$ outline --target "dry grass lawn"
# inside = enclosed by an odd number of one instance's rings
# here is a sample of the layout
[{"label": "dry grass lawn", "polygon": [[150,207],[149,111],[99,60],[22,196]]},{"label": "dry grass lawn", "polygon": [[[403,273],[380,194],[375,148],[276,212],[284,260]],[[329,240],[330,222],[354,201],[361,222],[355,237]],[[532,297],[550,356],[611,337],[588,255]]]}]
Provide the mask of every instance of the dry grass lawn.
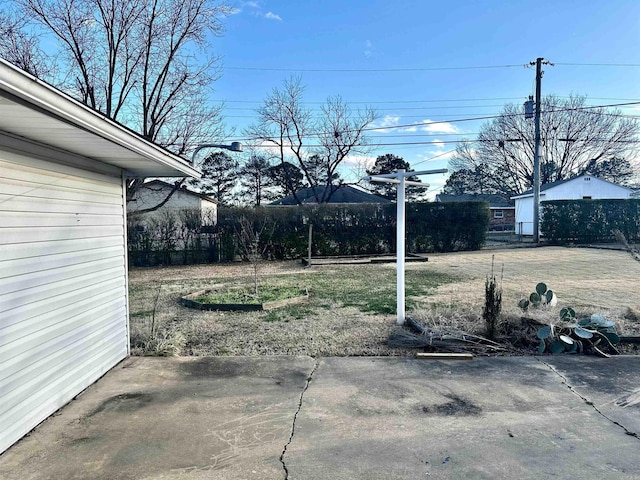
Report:
[{"label": "dry grass lawn", "polygon": [[503,266],[503,287],[505,299],[528,297],[538,282],[545,282],[549,288],[555,291],[561,304],[590,309],[640,308],[640,262],[635,261],[627,252],[598,249],[553,247],[526,248],[430,255],[429,267],[437,271],[461,275],[465,280],[441,287],[439,294],[453,298],[455,303],[482,304],[484,292],[483,280],[490,271],[493,256],[496,276],[500,277]]},{"label": "dry grass lawn", "polygon": [[[276,354],[341,355],[402,355],[414,352],[388,348],[384,342],[394,327],[395,265],[332,265],[305,269],[297,262],[264,263],[260,272],[261,282],[293,284],[311,289],[312,298],[308,305],[293,306],[270,312],[237,313],[195,311],[181,306],[178,301],[181,295],[216,285],[237,285],[251,283],[251,268],[244,264],[132,269],[130,273],[130,292],[132,341],[135,352],[175,353],[190,355],[253,355]],[[508,319],[518,318],[523,314],[516,306],[519,299],[528,296],[538,282],[544,281],[558,296],[558,308],[526,314],[545,320],[554,321],[561,306],[573,306],[579,314],[601,313],[617,322],[619,331],[624,335],[640,334],[640,264],[624,251],[552,247],[544,247],[429,255],[429,263],[407,263],[408,305],[412,306],[412,315],[426,323],[452,326],[482,334],[484,326],[481,318],[485,277],[491,272],[492,256],[496,277],[502,276],[504,317]]]}]

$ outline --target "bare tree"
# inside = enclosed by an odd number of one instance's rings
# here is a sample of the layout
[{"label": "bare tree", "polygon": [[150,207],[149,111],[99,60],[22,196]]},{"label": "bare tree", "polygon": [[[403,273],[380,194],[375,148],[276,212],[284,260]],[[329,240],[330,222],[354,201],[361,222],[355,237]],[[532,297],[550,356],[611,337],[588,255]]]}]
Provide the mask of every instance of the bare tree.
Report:
[{"label": "bare tree", "polygon": [[[625,118],[619,111],[586,106],[586,96],[574,96],[564,99],[552,95],[545,98],[542,103],[540,158],[542,184],[569,178],[584,170],[589,164],[593,165],[614,158],[631,158],[636,152],[640,124],[633,119]],[[464,169],[471,172],[482,171],[487,187],[508,195],[519,194],[531,187],[533,179],[534,135],[534,120],[525,119],[520,105],[507,104],[500,116],[483,126],[475,142],[461,144],[457,149],[456,155],[451,161],[451,166],[457,170]]]},{"label": "bare tree", "polygon": [[27,23],[24,18],[17,16],[14,12],[6,11],[0,11],[0,56],[25,71],[39,78],[46,78],[51,74],[51,70],[38,46],[38,38],[27,29]]},{"label": "bare tree", "polygon": [[[14,0],[20,15],[25,21],[14,35],[14,44],[0,44],[1,54],[36,75],[50,71],[41,67],[43,55],[27,32],[28,27],[35,28],[43,40],[55,46],[59,76],[44,78],[108,117],[128,126],[146,138],[181,156],[203,139],[214,141],[221,137],[222,129],[219,106],[213,106],[207,102],[210,86],[218,76],[217,57],[212,54],[211,39],[222,33],[221,19],[231,11],[229,6],[214,0]],[[129,181],[129,196],[143,182],[143,178]],[[28,52],[29,61],[20,61],[20,52]]]},{"label": "bare tree", "polygon": [[249,262],[251,266],[252,272],[254,291],[255,296],[259,299],[260,268],[262,261],[268,246],[268,241],[272,237],[276,227],[275,222],[270,221],[266,215],[261,219],[255,218],[253,221],[242,214],[239,221],[239,227],[236,231],[236,236],[242,259]]},{"label": "bare tree", "polygon": [[[289,161],[301,169],[307,184],[314,189],[317,203],[328,202],[336,189],[338,168],[349,155],[366,153],[368,142],[365,133],[367,128],[375,119],[375,112],[370,108],[355,112],[339,97],[330,97],[322,107],[319,117],[315,118],[310,110],[303,105],[304,88],[299,77],[292,77],[285,81],[281,88],[275,88],[257,111],[259,120],[244,132],[259,145],[271,147],[277,162],[282,165]],[[294,190],[289,190],[298,203],[300,203]]]}]

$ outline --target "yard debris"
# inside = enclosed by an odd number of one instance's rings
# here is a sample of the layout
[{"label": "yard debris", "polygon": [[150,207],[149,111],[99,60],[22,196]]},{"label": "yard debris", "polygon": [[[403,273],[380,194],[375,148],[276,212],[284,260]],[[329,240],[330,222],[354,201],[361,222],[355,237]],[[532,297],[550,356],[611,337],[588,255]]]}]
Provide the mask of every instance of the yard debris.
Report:
[{"label": "yard debris", "polygon": [[626,249],[633,259],[640,262],[640,249],[629,244],[624,234],[619,230],[617,229],[613,231],[615,237],[620,244]]},{"label": "yard debris", "polygon": [[500,353],[514,353],[516,349],[498,343],[483,337],[471,334],[452,327],[428,328],[409,316],[406,320],[407,327],[413,331],[404,328],[395,330],[388,336],[387,345],[394,348],[424,348],[434,352],[471,353],[479,354]]},{"label": "yard debris", "polygon": [[421,352],[416,354],[416,357],[422,359],[436,359],[440,360],[453,359],[457,359],[470,360],[474,358],[474,355],[469,353],[433,353],[435,352],[423,353]]}]

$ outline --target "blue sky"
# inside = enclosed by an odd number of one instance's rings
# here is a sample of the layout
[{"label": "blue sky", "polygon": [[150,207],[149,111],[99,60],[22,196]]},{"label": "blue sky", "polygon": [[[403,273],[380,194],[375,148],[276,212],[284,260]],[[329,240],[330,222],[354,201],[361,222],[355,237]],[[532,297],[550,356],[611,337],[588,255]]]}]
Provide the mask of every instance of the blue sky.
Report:
[{"label": "blue sky", "polygon": [[[506,102],[521,103],[534,92],[535,69],[523,66],[541,56],[557,65],[545,67],[542,92],[565,96],[574,93],[588,96],[590,104],[622,103],[627,99],[640,99],[640,66],[570,65],[565,64],[640,64],[640,2],[633,0],[596,1],[592,0],[520,1],[475,0],[442,2],[424,1],[299,0],[295,1],[257,0],[235,2],[236,12],[225,20],[226,33],[213,41],[215,50],[222,58],[222,76],[214,85],[213,101],[224,101],[227,126],[235,129],[236,138],[242,137],[242,129],[256,118],[254,110],[271,90],[293,74],[300,74],[306,87],[305,100],[314,109],[329,96],[340,95],[354,107],[369,105],[376,109],[380,117],[376,124],[387,126],[458,119],[496,114]],[[482,122],[461,122],[372,132],[373,143],[434,142],[474,137]],[[379,146],[369,156],[392,153],[405,158],[416,170],[447,167],[446,152],[456,147],[450,143]],[[445,180],[440,176],[424,179],[437,188]],[[626,107],[625,113],[640,113],[638,107]],[[510,67],[457,69],[461,67],[506,66]]]}]

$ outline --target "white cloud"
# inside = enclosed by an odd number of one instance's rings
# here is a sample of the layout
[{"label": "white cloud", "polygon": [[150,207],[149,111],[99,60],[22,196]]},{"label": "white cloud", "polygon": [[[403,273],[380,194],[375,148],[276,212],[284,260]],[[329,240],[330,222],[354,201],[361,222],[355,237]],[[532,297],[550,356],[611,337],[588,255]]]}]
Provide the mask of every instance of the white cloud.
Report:
[{"label": "white cloud", "polygon": [[447,122],[443,122],[433,123],[433,120],[425,119],[420,123],[427,124],[420,128],[422,130],[429,133],[460,133],[459,129],[454,125]]},{"label": "white cloud", "polygon": [[445,145],[445,143],[441,140],[437,139],[433,139],[432,142],[432,146],[433,144],[436,148],[443,149]]},{"label": "white cloud", "polygon": [[369,40],[368,39],[365,43],[365,47],[364,54],[367,58],[371,56],[372,54],[372,42]]},{"label": "white cloud", "polygon": [[241,13],[242,12],[242,8],[232,7],[229,12],[229,15],[236,15]]},{"label": "white cloud", "polygon": [[[383,118],[376,121],[372,124],[372,128],[377,129],[373,131],[385,132],[390,131],[389,127],[393,127],[398,125],[401,117],[397,115],[385,115]],[[387,129],[385,130],[376,130],[378,129]]]},{"label": "white cloud", "polygon": [[366,169],[367,168],[371,168],[375,163],[376,157],[367,156],[363,155],[350,155],[345,158],[342,164],[344,167],[351,168],[353,167]]},{"label": "white cloud", "polygon": [[339,168],[342,178],[349,183],[362,184],[362,177],[367,176],[366,169],[371,168],[375,163],[376,157],[361,155],[350,155],[344,159]]},{"label": "white cloud", "polygon": [[278,15],[270,11],[264,15],[264,18],[272,20],[281,21],[282,21],[282,18]]},{"label": "white cloud", "polygon": [[256,1],[246,1],[248,2],[244,2],[244,6],[245,5],[252,8],[260,8],[258,2]]}]

